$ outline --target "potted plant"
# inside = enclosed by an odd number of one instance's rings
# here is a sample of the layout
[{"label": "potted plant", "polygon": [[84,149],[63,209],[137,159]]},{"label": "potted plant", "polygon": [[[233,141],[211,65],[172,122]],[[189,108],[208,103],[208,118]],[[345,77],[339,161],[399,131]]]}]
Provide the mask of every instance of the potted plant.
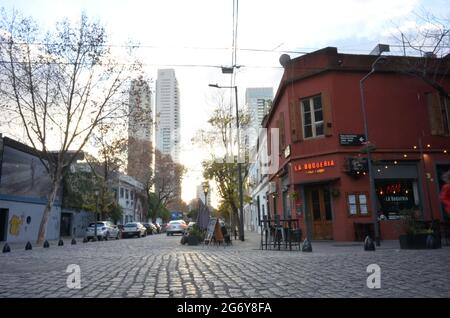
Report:
[{"label": "potted plant", "polygon": [[200,230],[196,224],[193,227],[188,230],[187,237],[187,244],[190,245],[197,245],[201,242],[203,237],[203,233]]},{"label": "potted plant", "polygon": [[424,222],[419,221],[417,215],[417,210],[410,209],[408,210],[404,210],[400,212],[400,217],[402,221],[404,229],[404,234],[399,236],[400,246],[401,249],[416,249],[437,248],[441,248],[441,242],[440,237],[438,232],[431,227],[427,228]]}]

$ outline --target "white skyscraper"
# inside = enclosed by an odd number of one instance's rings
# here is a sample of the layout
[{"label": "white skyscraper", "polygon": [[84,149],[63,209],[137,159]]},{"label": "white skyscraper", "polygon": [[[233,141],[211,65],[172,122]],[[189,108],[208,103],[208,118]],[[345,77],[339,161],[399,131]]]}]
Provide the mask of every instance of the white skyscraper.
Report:
[{"label": "white skyscraper", "polygon": [[160,69],[158,72],[156,84],[156,130],[155,134],[156,140],[156,148],[164,154],[169,154],[175,162],[179,162],[180,148],[180,115],[179,92],[178,83],[173,69]]},{"label": "white skyscraper", "polygon": [[245,141],[246,145],[251,148],[255,146],[256,144],[258,133],[258,129],[261,128],[262,121],[264,117],[268,111],[273,98],[273,88],[269,87],[262,87],[258,88],[246,88],[246,104],[249,110],[250,114],[250,126],[247,133],[247,137]]}]

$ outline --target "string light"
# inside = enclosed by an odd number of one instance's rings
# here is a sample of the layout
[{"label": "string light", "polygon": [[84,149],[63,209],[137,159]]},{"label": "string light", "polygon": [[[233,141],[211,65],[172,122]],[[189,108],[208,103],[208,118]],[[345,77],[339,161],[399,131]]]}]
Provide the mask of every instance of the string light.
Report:
[{"label": "string light", "polygon": [[415,145],[414,144],[413,149],[417,149],[417,146]]},{"label": "string light", "polygon": [[406,158],[407,158],[407,154],[404,154],[403,157]]},{"label": "string light", "polygon": [[428,149],[429,148],[432,146],[429,144],[426,145]]},{"label": "string light", "polygon": [[394,163],[396,166],[398,162],[396,161],[394,161]]}]

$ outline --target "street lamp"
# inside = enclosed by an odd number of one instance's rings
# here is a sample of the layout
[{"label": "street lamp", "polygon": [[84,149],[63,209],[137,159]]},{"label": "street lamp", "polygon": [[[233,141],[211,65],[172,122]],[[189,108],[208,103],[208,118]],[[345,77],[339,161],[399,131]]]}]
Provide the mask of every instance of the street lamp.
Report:
[{"label": "street lamp", "polygon": [[366,137],[366,144],[368,168],[370,187],[370,193],[372,213],[373,215],[375,241],[377,246],[380,246],[380,235],[378,219],[378,214],[376,200],[376,196],[372,163],[371,158],[371,151],[375,150],[375,146],[370,143],[369,139],[367,117],[365,106],[364,83],[376,70],[375,65],[381,61],[383,61],[387,58],[383,56],[379,56],[372,64],[371,71],[360,80],[361,107],[363,116],[365,137]]},{"label": "street lamp", "polygon": [[207,196],[209,191],[209,185],[208,181],[204,181],[202,184],[204,194],[205,198],[205,205],[208,206]]},{"label": "street lamp", "polygon": [[96,199],[95,219],[94,226],[94,236],[93,241],[97,241],[97,230],[98,212],[98,201],[99,191],[97,188],[94,192]]},{"label": "street lamp", "polygon": [[219,88],[233,88],[235,93],[236,120],[237,133],[238,155],[238,166],[239,190],[240,210],[240,214],[239,235],[239,239],[244,242],[244,224],[243,201],[243,192],[242,171],[242,167],[240,157],[240,145],[239,132],[240,126],[239,122],[238,103],[238,99],[237,86],[220,86],[217,84],[209,84],[210,87]]}]

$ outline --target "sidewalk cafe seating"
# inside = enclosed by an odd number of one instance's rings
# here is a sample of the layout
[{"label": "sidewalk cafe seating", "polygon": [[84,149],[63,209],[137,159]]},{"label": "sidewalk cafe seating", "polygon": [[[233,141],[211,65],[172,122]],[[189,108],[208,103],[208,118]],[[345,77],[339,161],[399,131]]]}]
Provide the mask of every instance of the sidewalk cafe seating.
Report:
[{"label": "sidewalk cafe seating", "polygon": [[275,215],[273,219],[268,216],[264,215],[261,221],[261,249],[276,249],[281,250],[282,248],[285,250],[292,250],[292,248],[297,246],[299,251],[300,249],[301,242],[302,236],[302,232],[299,225],[298,219],[289,218],[285,219],[280,219],[279,215]]}]

